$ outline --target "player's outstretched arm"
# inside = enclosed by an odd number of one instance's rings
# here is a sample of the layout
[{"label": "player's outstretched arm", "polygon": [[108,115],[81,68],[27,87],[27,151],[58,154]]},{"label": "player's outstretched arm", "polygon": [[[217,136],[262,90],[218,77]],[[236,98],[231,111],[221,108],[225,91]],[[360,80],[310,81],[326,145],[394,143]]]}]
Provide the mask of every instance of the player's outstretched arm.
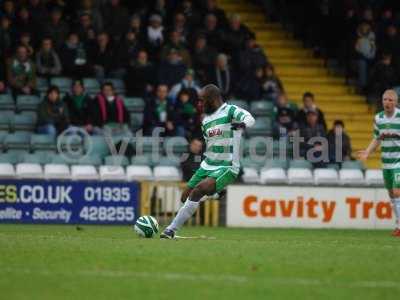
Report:
[{"label": "player's outstretched arm", "polygon": [[254,117],[246,110],[243,109],[235,106],[235,109],[233,115],[233,119],[236,123],[232,123],[232,129],[236,130],[239,129],[243,129],[254,126],[255,121]]},{"label": "player's outstretched arm", "polygon": [[357,151],[357,158],[361,160],[367,160],[370,154],[371,154],[378,148],[380,144],[380,140],[375,138],[374,138],[366,149],[364,150]]}]

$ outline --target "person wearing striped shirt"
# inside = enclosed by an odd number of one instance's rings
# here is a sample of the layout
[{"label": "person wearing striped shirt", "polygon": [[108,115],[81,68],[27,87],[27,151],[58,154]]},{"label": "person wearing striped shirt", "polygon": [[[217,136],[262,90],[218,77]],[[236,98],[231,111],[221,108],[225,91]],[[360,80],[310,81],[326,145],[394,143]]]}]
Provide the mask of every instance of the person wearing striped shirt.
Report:
[{"label": "person wearing striped shirt", "polygon": [[200,201],[206,200],[208,195],[221,192],[227,185],[235,181],[238,175],[240,167],[239,161],[240,157],[239,151],[241,136],[243,129],[254,125],[255,120],[249,112],[236,106],[223,102],[222,93],[218,87],[212,84],[208,84],[201,90],[200,95],[204,105],[204,111],[206,115],[202,121],[202,130],[206,143],[206,147],[205,158],[202,162],[199,168],[188,182],[186,190],[182,193],[182,202],[185,202],[170,225],[166,228],[160,236],[162,238],[170,239],[174,238],[177,230],[194,214],[198,207]]},{"label": "person wearing striped shirt", "polygon": [[393,207],[396,219],[396,227],[392,234],[393,236],[400,237],[400,109],[397,108],[398,102],[398,94],[393,90],[386,90],[382,97],[383,108],[384,110],[375,115],[373,138],[371,142],[367,148],[358,152],[358,157],[363,160],[365,160],[381,145],[381,157],[383,169],[383,174],[385,187],[388,191]]}]

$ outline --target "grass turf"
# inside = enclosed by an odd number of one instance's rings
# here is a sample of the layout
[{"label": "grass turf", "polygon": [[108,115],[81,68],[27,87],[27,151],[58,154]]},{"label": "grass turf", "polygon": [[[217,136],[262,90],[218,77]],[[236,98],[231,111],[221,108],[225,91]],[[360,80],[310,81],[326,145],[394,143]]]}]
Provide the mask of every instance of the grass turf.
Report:
[{"label": "grass turf", "polygon": [[249,229],[205,228],[185,228],[181,235],[204,235],[216,237],[216,240],[187,240],[171,241],[155,239],[138,239],[130,227],[98,226],[85,226],[79,231],[74,226],[0,225],[0,299],[97,299],[259,299],[399,299],[400,287],[400,239],[391,238],[388,231]]}]

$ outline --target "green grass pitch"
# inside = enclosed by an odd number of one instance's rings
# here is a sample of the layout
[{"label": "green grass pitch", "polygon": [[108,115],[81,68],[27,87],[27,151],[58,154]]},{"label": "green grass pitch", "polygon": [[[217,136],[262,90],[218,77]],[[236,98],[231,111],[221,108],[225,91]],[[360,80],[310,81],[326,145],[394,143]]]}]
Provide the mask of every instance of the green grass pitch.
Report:
[{"label": "green grass pitch", "polygon": [[101,226],[83,226],[81,231],[72,226],[0,225],[0,299],[8,300],[19,299],[97,299],[203,299],[366,299],[400,299],[400,239],[392,238],[388,231],[270,229],[188,228],[183,229],[182,235],[204,235],[216,238],[211,240],[177,240],[141,239],[136,237],[131,227]]}]

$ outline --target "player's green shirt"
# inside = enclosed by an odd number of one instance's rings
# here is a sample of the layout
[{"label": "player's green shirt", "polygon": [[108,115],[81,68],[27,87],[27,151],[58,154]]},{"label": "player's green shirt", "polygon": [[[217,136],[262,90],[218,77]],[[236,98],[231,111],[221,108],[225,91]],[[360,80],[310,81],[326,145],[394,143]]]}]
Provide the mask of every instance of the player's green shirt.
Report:
[{"label": "player's green shirt", "polygon": [[375,115],[374,130],[374,138],[381,140],[381,157],[384,169],[400,169],[400,109],[396,108],[394,113],[391,117],[387,117],[383,111]]},{"label": "player's green shirt", "polygon": [[238,173],[240,165],[239,160],[240,156],[239,152],[241,135],[241,131],[236,131],[231,129],[231,124],[234,122],[242,122],[250,113],[236,106],[225,103],[216,111],[213,114],[205,116],[202,122],[202,129],[206,144],[205,158],[201,164],[201,168],[208,170],[215,170],[221,167],[230,167],[234,173]]}]

